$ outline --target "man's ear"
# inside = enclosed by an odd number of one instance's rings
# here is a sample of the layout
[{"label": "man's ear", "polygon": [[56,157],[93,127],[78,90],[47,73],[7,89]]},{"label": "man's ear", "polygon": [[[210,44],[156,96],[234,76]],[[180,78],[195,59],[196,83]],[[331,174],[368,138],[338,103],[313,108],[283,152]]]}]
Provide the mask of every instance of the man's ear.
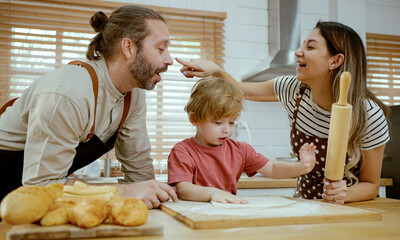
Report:
[{"label": "man's ear", "polygon": [[123,38],[120,43],[120,49],[122,54],[126,60],[131,59],[133,56],[135,59],[137,52],[137,48],[135,44],[133,43],[131,39],[127,38]]},{"label": "man's ear", "polygon": [[193,126],[197,126],[198,123],[195,115],[192,111],[190,114],[189,112],[189,121],[191,122]]},{"label": "man's ear", "polygon": [[344,54],[340,53],[339,53],[334,56],[332,56],[330,63],[329,70],[333,70],[341,66],[344,62],[345,58]]}]

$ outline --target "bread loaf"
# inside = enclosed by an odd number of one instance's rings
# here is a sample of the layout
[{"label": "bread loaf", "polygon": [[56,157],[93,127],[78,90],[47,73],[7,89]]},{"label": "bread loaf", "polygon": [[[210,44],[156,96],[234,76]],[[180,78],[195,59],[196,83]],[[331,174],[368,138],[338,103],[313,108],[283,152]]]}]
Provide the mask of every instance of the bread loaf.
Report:
[{"label": "bread loaf", "polygon": [[63,184],[52,184],[47,186],[22,186],[6,195],[6,197],[2,200],[1,204],[0,209],[1,218],[6,222],[10,224],[21,224],[32,223],[37,221],[41,219],[47,212],[56,199],[62,194],[62,190]]}]

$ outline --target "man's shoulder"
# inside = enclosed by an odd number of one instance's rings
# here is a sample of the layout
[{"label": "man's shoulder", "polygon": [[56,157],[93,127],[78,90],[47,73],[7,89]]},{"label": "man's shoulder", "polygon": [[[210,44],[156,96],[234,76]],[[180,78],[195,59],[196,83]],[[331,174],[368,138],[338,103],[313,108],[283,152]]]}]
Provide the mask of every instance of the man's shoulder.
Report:
[{"label": "man's shoulder", "polygon": [[80,68],[77,66],[67,65],[46,74],[41,77],[34,83],[35,87],[34,92],[35,95],[42,94],[58,94],[63,95],[70,98],[75,101],[79,101],[84,98],[88,95],[92,95],[93,89],[89,74],[84,68]]}]

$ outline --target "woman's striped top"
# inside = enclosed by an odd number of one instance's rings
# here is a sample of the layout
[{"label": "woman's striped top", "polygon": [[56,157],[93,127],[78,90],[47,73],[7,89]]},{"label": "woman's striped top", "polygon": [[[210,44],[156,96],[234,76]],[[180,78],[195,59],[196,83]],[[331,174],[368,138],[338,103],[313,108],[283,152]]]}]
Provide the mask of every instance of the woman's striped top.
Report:
[{"label": "woman's striped top", "polygon": [[[298,115],[297,114],[296,128],[306,134],[311,136],[315,136],[323,138],[327,138],[329,134],[329,128],[331,113],[321,108],[312,101],[311,89],[307,88],[304,93],[300,103]],[[370,150],[386,143],[390,140],[387,122],[383,112],[379,106],[373,101],[369,99],[365,99],[365,104],[367,112],[367,126],[366,133],[362,140],[362,150]],[[294,76],[284,76],[276,78],[274,85],[274,90],[278,99],[284,106],[288,113],[290,124],[293,122],[293,113],[295,108],[297,96],[299,92],[301,84]]]}]

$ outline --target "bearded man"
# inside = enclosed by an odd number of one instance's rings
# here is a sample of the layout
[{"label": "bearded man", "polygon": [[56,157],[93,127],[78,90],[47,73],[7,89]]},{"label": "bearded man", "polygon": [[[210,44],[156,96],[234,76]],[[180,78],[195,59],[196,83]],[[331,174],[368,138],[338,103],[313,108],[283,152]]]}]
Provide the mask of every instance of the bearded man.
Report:
[{"label": "bearded man", "polygon": [[166,184],[154,180],[154,171],[150,154],[151,148],[146,126],[146,109],[145,90],[152,90],[161,79],[160,73],[165,72],[173,62],[168,51],[169,42],[169,32],[164,18],[152,10],[134,5],[128,5],[116,9],[109,18],[102,12],[96,12],[89,22],[97,34],[90,43],[87,53],[88,62],[75,61],[37,79],[0,117],[0,200],[9,192],[22,185],[45,185],[55,182],[70,184],[77,180],[66,178],[74,171],[89,164],[115,147],[116,157],[121,164],[124,177],[116,186],[121,196],[141,198],[150,209],[159,207],[160,203],[171,199],[177,201],[177,196],[173,189]]}]

